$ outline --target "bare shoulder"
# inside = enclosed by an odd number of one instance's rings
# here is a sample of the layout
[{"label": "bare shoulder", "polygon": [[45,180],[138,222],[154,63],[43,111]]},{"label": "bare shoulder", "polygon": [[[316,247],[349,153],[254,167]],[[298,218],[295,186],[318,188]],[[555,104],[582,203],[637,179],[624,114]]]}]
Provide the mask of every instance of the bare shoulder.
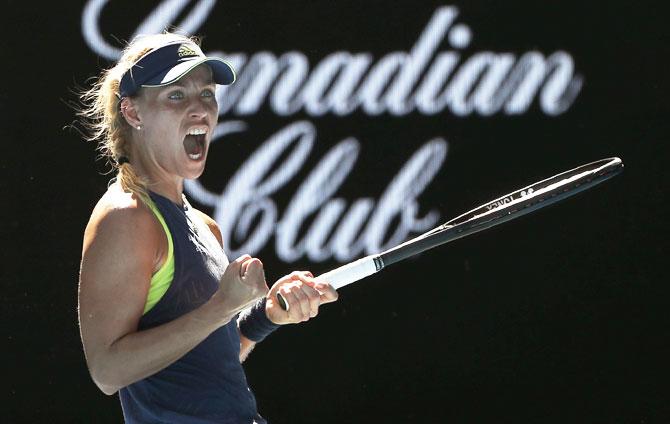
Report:
[{"label": "bare shoulder", "polygon": [[124,192],[113,184],[98,202],[92,213],[86,229],[85,238],[85,246],[89,237],[112,236],[134,239],[138,242],[155,242],[160,234],[160,229],[152,212],[136,195]]},{"label": "bare shoulder", "polygon": [[220,230],[216,221],[203,212],[193,208],[193,209],[201,218],[209,228],[210,230],[215,236],[223,248],[222,234]]},{"label": "bare shoulder", "polygon": [[84,260],[89,259],[97,259],[102,255],[106,256],[111,255],[123,261],[141,261],[143,265],[149,266],[151,272],[159,269],[167,254],[167,239],[160,224],[151,210],[135,195],[124,192],[113,184],[99,201],[95,207],[85,230],[82,255]]}]

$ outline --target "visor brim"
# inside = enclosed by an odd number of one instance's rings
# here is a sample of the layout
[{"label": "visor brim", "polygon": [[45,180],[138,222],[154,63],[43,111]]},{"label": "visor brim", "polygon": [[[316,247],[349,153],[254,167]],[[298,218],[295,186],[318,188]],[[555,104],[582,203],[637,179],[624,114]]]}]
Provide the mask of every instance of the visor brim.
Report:
[{"label": "visor brim", "polygon": [[168,85],[177,81],[186,75],[195,68],[202,64],[207,64],[212,71],[213,80],[216,84],[223,85],[230,85],[235,81],[236,75],[232,66],[227,62],[220,58],[214,57],[203,57],[185,61],[169,69],[166,73],[162,73],[141,85],[143,87],[159,87]]}]

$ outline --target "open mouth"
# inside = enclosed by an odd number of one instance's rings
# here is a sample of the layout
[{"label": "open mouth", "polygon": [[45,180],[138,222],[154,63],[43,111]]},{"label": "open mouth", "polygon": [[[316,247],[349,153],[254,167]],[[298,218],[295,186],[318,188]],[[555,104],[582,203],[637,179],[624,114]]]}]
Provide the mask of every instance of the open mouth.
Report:
[{"label": "open mouth", "polygon": [[183,142],[185,151],[189,158],[196,161],[202,159],[204,156],[206,145],[206,130],[202,129],[193,129],[186,135]]}]

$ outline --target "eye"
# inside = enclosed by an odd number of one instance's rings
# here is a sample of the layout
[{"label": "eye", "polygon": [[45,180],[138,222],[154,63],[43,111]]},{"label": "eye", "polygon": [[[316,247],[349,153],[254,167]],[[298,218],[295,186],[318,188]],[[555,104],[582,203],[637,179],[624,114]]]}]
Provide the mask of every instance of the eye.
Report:
[{"label": "eye", "polygon": [[214,93],[211,89],[206,89],[202,91],[201,96],[207,98],[215,97],[214,96],[215,94]]},{"label": "eye", "polygon": [[177,91],[173,91],[168,94],[168,98],[172,100],[180,100],[184,98],[184,94],[182,91],[176,90]]}]

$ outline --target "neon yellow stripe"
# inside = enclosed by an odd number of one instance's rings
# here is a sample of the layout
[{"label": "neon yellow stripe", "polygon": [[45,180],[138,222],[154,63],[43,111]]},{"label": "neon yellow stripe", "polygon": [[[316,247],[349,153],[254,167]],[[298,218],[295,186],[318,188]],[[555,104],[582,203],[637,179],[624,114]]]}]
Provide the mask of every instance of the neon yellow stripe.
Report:
[{"label": "neon yellow stripe", "polygon": [[153,274],[143,314],[145,314],[154,307],[167,291],[170,286],[174,276],[174,253],[172,236],[166,223],[162,215],[153,201],[153,200],[147,197],[145,202],[156,216],[163,228],[166,234],[168,242],[168,256],[166,261],[157,272]]}]

